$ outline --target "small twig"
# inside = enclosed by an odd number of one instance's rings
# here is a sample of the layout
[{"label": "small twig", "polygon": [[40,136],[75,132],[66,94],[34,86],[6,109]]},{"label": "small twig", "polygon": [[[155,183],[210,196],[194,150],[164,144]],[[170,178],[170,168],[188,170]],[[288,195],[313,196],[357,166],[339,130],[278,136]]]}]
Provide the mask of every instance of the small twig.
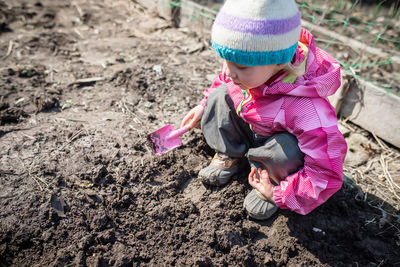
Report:
[{"label": "small twig", "polygon": [[369,206],[379,210],[383,213],[384,212],[389,215],[395,218],[400,219],[400,215],[397,215],[384,210],[382,208],[375,205],[371,204],[371,202],[367,202],[367,203]]},{"label": "small twig", "polygon": [[380,139],[376,136],[374,132],[371,132],[373,136],[379,145],[380,145],[382,149],[386,151],[387,150],[389,149],[387,146],[382,143]]},{"label": "small twig", "polygon": [[78,29],[75,28],[74,31],[81,39],[84,39],[83,35],[81,33]]},{"label": "small twig", "polygon": [[[120,101],[120,106],[124,114],[126,110],[127,111],[133,116],[133,120],[137,123],[143,125],[143,122],[131,111],[129,109],[126,105],[126,103],[122,101]],[[144,139],[143,132],[138,130],[131,125],[129,125],[130,128],[136,131],[139,136],[139,137],[141,140]],[[147,142],[145,142],[145,149],[148,151],[146,152],[150,152],[152,151]],[[143,162],[142,163],[143,165]]]},{"label": "small twig", "polygon": [[58,121],[66,122],[68,121],[75,122],[88,123],[88,121],[84,120],[73,119],[67,118],[62,118],[58,117],[60,118],[55,118],[55,121],[59,122]]},{"label": "small twig", "polygon": [[78,4],[76,3],[72,4],[74,5],[78,12],[80,17],[83,17],[84,14],[82,10]]},{"label": "small twig", "polygon": [[74,134],[70,137],[72,138],[67,138],[66,141],[67,143],[60,149],[63,150],[68,146],[66,145],[68,145],[74,140],[79,137],[79,135],[84,131],[81,129],[79,130]]},{"label": "small twig", "polygon": [[24,133],[21,134],[27,137],[32,140],[36,140],[37,139],[33,137]]},{"label": "small twig", "polygon": [[389,151],[388,155],[387,153],[386,156],[387,158],[391,158],[386,162],[392,161],[393,157],[392,157],[394,153],[394,151]]},{"label": "small twig", "polygon": [[[381,195],[379,196],[382,200],[382,204],[381,202],[380,206],[384,206],[382,205],[386,202],[389,203],[389,199],[390,201],[389,197],[385,196],[388,195],[383,192],[377,187],[375,187],[376,192],[377,192]],[[373,202],[371,201],[369,202],[367,203],[370,204]],[[374,195],[378,196],[379,195],[374,193]]]},{"label": "small twig", "polygon": [[43,191],[43,188],[35,177],[36,176],[31,175],[30,177],[35,181],[40,188],[41,191]]},{"label": "small twig", "polygon": [[11,54],[13,47],[14,42],[11,40],[10,39],[7,52],[5,56],[4,55],[2,59],[5,59],[6,58]]},{"label": "small twig", "polygon": [[123,111],[125,110],[129,112],[129,114],[130,114],[135,118],[133,118],[136,123],[143,124],[143,123],[140,118],[137,118],[139,117],[135,114],[127,107],[125,102],[124,101],[120,101],[120,105],[124,106],[120,108],[124,109],[123,110]]},{"label": "small twig", "polygon": [[37,183],[40,188],[41,191],[43,191],[43,187],[41,185],[38,180],[39,180],[46,185],[47,188],[48,186],[48,185],[44,180],[39,177],[36,176],[32,174],[32,170],[35,165],[35,160],[39,158],[37,157],[36,157],[33,159],[28,171],[28,175]]},{"label": "small twig", "polygon": [[36,178],[40,180],[40,181],[46,185],[47,188],[49,185],[45,180],[41,178],[36,176]]},{"label": "small twig", "polygon": [[39,126],[31,126],[33,127],[21,128],[13,128],[8,130],[4,130],[3,133],[6,134],[16,131],[23,131],[32,129],[37,127]]},{"label": "small twig", "polygon": [[75,84],[85,85],[86,84],[90,84],[100,81],[104,80],[104,77],[90,77],[92,78],[88,78],[78,79],[71,83],[70,84],[70,85]]},{"label": "small twig", "polygon": [[0,174],[13,175],[18,176],[23,174],[26,172],[19,173],[15,173],[11,171],[4,170],[0,170]]},{"label": "small twig", "polygon": [[363,201],[366,202],[367,202],[368,195],[368,191],[369,187],[368,185],[365,195],[364,193],[364,197]]},{"label": "small twig", "polygon": [[388,187],[386,185],[371,177],[367,175],[364,177],[366,177],[375,183],[384,188]]},{"label": "small twig", "polygon": [[80,136],[80,134],[84,131],[82,129],[78,130],[75,134],[74,133],[70,139],[67,139],[69,145],[69,143],[70,143],[78,137]]},{"label": "small twig", "polygon": [[388,222],[385,222],[390,225],[390,226],[385,229],[382,231],[377,233],[376,235],[380,235],[384,233],[388,230],[392,228],[394,228],[399,231],[400,231],[400,229],[398,228],[394,225]]},{"label": "small twig", "polygon": [[371,180],[375,183],[383,187],[387,187],[385,185],[373,178],[368,175],[364,176],[362,172],[360,170],[356,170],[357,174],[358,172],[359,174],[364,181],[364,179],[365,177]]},{"label": "small twig", "polygon": [[349,117],[345,118],[342,122],[344,124],[346,124],[344,125],[352,131],[352,132],[356,132],[355,128],[349,125],[347,122],[349,119]]},{"label": "small twig", "polygon": [[400,189],[400,188],[393,180],[393,179],[390,174],[388,170],[387,161],[386,163],[382,154],[380,160],[380,161],[383,171],[384,174],[387,179],[388,182],[391,189],[392,189],[392,193],[399,199],[400,199],[400,197],[398,196],[394,187],[397,187],[397,189]]},{"label": "small twig", "polygon": [[395,156],[390,158],[389,161],[389,162],[396,161],[399,157],[400,159],[400,154],[399,154]]},{"label": "small twig", "polygon": [[365,173],[369,171],[371,169],[373,162],[374,161],[369,161],[369,162],[366,168],[363,172]]},{"label": "small twig", "polygon": [[68,119],[67,117],[66,121],[78,122],[87,123],[89,122],[85,120],[72,119]]},{"label": "small twig", "polygon": [[371,223],[375,222],[376,217],[372,218],[371,220],[367,220],[365,224],[363,225],[365,226]]}]

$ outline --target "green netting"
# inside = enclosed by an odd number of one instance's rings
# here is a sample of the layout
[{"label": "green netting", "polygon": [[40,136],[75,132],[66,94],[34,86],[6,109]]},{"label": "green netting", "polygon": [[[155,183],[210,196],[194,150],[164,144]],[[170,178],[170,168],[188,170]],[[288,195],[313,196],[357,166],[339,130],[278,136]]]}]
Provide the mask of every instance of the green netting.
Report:
[{"label": "green netting", "polygon": [[400,13],[398,1],[371,1],[373,4],[367,4],[358,0],[348,1],[349,0],[325,1],[316,0],[312,1],[301,0],[297,1],[304,20],[330,31],[325,34],[329,37],[324,40],[322,35],[318,33],[316,38],[319,46],[328,51],[339,61],[341,65],[353,75],[360,79],[366,80],[371,82],[378,86],[398,95],[400,94],[400,81],[399,77],[400,67],[400,24],[399,17]]},{"label": "green netting", "polygon": [[[338,60],[344,69],[356,77],[370,82],[396,95],[400,95],[400,8],[399,1],[388,0],[384,1],[336,0],[332,1],[312,0],[296,0],[302,15],[303,26],[311,30],[316,37],[317,45],[327,51]],[[175,8],[181,8],[184,12],[180,12],[180,15],[194,22],[203,19],[213,20],[216,13],[222,4],[209,0],[199,0],[192,2],[184,0],[158,0],[159,4]]]}]

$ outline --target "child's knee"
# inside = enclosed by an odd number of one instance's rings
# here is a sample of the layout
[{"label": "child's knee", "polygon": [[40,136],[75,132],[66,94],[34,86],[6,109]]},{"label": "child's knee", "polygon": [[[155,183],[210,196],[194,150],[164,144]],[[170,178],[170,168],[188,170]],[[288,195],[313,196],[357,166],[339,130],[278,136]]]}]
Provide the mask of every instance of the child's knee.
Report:
[{"label": "child's knee", "polygon": [[283,180],[290,174],[299,170],[304,165],[304,155],[299,148],[297,139],[292,135],[286,132],[276,134],[267,139],[261,146],[249,149],[247,155],[249,162],[252,166],[259,167],[266,169],[273,180]]},{"label": "child's knee", "polygon": [[224,100],[228,93],[227,89],[226,84],[222,84],[222,85],[218,87],[209,95],[207,99],[207,103],[212,102]]}]

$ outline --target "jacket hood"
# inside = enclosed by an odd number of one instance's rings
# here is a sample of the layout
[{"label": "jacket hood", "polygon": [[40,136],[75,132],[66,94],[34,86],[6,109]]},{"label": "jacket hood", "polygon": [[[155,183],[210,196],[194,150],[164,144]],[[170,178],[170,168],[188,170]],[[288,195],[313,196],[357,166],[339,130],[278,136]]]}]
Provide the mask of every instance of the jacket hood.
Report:
[{"label": "jacket hood", "polygon": [[[295,67],[300,65],[306,59],[305,74],[299,77],[292,83],[285,82],[284,78],[289,74],[285,73],[275,80],[268,86],[259,86],[263,95],[280,94],[304,97],[326,97],[334,94],[341,84],[340,73],[340,64],[326,52],[316,47],[314,39],[311,33],[304,29],[302,29],[299,41],[304,45],[304,46],[299,45],[294,56],[292,63]],[[305,50],[301,48],[305,46]]]}]

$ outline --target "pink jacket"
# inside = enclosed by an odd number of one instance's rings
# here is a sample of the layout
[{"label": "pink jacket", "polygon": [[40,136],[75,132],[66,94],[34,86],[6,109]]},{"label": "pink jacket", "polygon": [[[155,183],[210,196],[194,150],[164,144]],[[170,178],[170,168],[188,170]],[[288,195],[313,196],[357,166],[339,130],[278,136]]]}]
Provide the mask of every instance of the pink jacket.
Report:
[{"label": "pink jacket", "polygon": [[337,126],[337,119],[335,111],[327,99],[327,96],[334,94],[340,85],[340,65],[326,52],[316,47],[311,33],[303,29],[301,32],[300,41],[303,45],[299,45],[294,58],[294,65],[305,64],[305,74],[294,81],[288,81],[287,73],[283,73],[268,85],[264,85],[251,89],[247,92],[238,87],[226,76],[224,71],[219,75],[210,88],[206,89],[204,93],[205,97],[201,103],[204,107],[208,95],[222,83],[226,83],[228,92],[234,103],[238,113],[252,128],[255,133],[264,136],[270,136],[277,132],[287,131],[297,137],[299,147],[304,154],[304,165],[298,172],[291,174],[274,187],[273,197],[276,203],[281,209],[289,209],[301,214],[307,214],[320,205],[341,188],[343,175],[343,164],[347,149],[347,145]]}]

